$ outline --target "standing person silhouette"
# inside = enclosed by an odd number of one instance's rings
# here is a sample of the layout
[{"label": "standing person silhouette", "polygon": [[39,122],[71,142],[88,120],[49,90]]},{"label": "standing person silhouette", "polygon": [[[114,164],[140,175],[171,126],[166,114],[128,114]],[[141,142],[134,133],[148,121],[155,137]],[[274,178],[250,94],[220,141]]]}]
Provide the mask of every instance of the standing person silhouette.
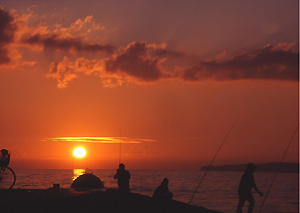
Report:
[{"label": "standing person silhouette", "polygon": [[259,190],[256,185],[253,174],[255,170],[254,164],[252,163],[248,163],[245,172],[242,177],[239,185],[238,192],[239,198],[239,202],[237,208],[237,213],[242,213],[242,208],[246,200],[249,202],[248,213],[252,213],[254,207],[255,201],[251,192],[252,187],[253,188],[257,191],[260,196],[263,196],[263,193],[259,191]]},{"label": "standing person silhouette", "polygon": [[124,192],[128,192],[130,191],[129,186],[129,180],[131,176],[129,172],[130,171],[125,170],[125,166],[122,162],[119,166],[119,169],[117,169],[117,173],[114,175],[114,179],[118,179],[118,187],[120,191]]}]

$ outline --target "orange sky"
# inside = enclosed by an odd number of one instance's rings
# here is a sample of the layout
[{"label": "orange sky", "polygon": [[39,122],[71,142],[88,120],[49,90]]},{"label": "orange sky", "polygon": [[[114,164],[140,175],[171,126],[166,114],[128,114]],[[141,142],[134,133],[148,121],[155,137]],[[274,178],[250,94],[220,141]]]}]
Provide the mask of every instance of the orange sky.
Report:
[{"label": "orange sky", "polygon": [[[0,21],[0,133],[1,147],[11,150],[11,168],[118,168],[121,141],[121,159],[128,169],[198,169],[210,162],[233,124],[237,122],[212,165],[248,163],[260,163],[280,161],[299,123],[299,27],[298,1],[253,1],[249,2],[231,1],[177,1],[171,5],[165,0],[144,2],[131,0],[126,3],[118,0],[106,1],[61,1],[42,2],[34,0],[25,2],[4,0],[1,4]],[[299,132],[297,132],[287,153],[284,162],[298,162],[299,148]],[[87,154],[83,159],[75,159],[72,153],[76,146],[85,147]],[[81,140],[74,141],[61,137],[73,137]]]}]

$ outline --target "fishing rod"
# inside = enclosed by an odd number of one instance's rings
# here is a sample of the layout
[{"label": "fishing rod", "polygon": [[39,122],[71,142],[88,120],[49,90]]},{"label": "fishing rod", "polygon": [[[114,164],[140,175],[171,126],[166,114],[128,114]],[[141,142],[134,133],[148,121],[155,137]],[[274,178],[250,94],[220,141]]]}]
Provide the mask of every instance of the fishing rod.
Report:
[{"label": "fishing rod", "polygon": [[189,202],[189,204],[190,204],[198,190],[198,189],[200,186],[203,180],[211,166],[216,157],[223,145],[230,133],[234,127],[236,123],[237,122],[235,122],[225,137],[219,148],[213,158],[206,170],[196,189],[192,196],[192,197]]},{"label": "fishing rod", "polygon": [[120,128],[120,132],[119,145],[119,166],[121,162],[121,130]]},{"label": "fishing rod", "polygon": [[299,123],[295,131],[294,132],[292,137],[286,149],[279,165],[273,178],[268,190],[264,199],[260,208],[259,213],[260,213],[263,207],[269,193],[275,179],[283,161],[288,150],[291,144],[296,133],[299,128],[300,123]]}]

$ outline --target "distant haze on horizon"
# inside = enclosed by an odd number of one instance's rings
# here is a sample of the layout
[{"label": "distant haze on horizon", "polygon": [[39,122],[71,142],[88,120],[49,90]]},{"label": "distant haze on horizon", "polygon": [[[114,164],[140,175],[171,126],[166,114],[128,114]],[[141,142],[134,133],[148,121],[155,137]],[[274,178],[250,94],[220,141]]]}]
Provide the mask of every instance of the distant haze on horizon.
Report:
[{"label": "distant haze on horizon", "polygon": [[[212,165],[279,162],[292,138],[291,144],[283,162],[299,162],[299,131],[292,137],[299,123],[299,1],[293,0],[285,1],[279,0],[229,1],[215,0],[207,1],[181,0],[171,3],[167,0],[153,1],[90,0],[40,1],[3,0],[0,4],[0,135],[1,147],[11,151],[11,167],[22,169],[38,168],[43,169],[89,168],[110,169],[117,168],[120,160],[129,169],[150,169],[197,170],[210,163],[225,138],[225,142]],[[74,158],[73,151],[77,146],[86,149],[86,157]],[[227,137],[226,136],[235,122],[235,126]]]}]

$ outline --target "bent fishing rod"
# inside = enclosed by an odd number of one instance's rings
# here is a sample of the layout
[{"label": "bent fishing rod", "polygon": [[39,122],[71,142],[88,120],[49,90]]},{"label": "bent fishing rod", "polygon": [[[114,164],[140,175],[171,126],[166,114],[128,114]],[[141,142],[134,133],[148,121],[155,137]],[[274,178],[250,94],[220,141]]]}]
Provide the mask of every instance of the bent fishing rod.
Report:
[{"label": "bent fishing rod", "polygon": [[207,168],[198,185],[189,202],[189,204],[190,204],[198,190],[198,189],[200,186],[203,180],[211,166],[217,155],[221,149],[223,145],[230,133],[234,127],[236,123],[237,122],[235,122],[225,137],[223,141],[219,147],[217,151],[212,160]]},{"label": "bent fishing rod", "polygon": [[284,153],[280,163],[273,178],[268,190],[264,199],[260,208],[259,213],[260,213],[263,207],[269,193],[275,179],[283,161],[288,150],[291,144],[296,133],[299,128],[300,123],[299,123],[295,131],[294,132],[292,137]]}]

